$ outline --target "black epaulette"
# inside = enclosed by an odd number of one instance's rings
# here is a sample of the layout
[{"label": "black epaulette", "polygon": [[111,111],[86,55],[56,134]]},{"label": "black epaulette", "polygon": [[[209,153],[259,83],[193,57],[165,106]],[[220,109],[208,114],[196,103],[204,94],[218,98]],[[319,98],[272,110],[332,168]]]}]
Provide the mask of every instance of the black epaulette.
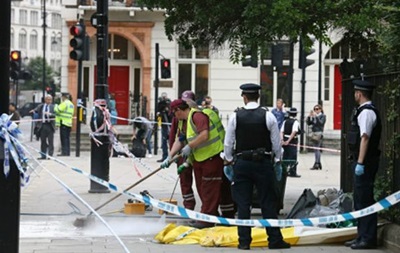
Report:
[{"label": "black epaulette", "polygon": [[239,111],[239,110],[243,110],[245,108],[243,107],[237,107],[234,111],[235,113]]}]

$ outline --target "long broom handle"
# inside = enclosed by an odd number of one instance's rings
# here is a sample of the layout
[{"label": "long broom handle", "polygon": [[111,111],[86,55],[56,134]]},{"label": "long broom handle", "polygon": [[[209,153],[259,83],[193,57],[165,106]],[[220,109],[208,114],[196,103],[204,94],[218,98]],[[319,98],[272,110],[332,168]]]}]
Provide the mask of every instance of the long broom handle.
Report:
[{"label": "long broom handle", "polygon": [[[158,172],[159,171],[163,169],[160,166],[159,168],[155,170],[149,174],[139,180],[124,190],[125,191],[127,191],[136,186],[142,182]],[[93,210],[97,211],[103,207],[108,204],[122,195],[122,193],[120,193],[118,194]],[[179,158],[182,155],[177,155],[179,156],[175,156],[171,161],[172,162]],[[92,214],[92,212],[90,212],[88,216]]]},{"label": "long broom handle", "polygon": [[[144,177],[139,180],[127,188],[123,190],[126,191],[127,191],[131,189],[139,184],[156,173],[162,169],[161,167],[160,167]],[[93,210],[97,211],[103,207],[108,204],[122,195],[122,193],[118,193],[118,194]]]}]

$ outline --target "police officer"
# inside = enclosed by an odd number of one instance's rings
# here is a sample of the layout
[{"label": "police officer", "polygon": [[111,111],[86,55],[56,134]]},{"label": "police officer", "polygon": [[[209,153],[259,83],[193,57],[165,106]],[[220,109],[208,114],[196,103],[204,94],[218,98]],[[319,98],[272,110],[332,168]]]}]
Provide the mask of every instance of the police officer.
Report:
[{"label": "police officer", "polygon": [[74,106],[72,102],[70,101],[68,93],[62,93],[61,100],[62,102],[57,106],[56,106],[54,110],[56,114],[57,119],[56,120],[56,124],[60,126],[61,153],[57,156],[70,156],[70,134],[72,126],[72,120],[74,112]]},{"label": "police officer", "polygon": [[[224,146],[225,164],[233,166],[233,171],[232,194],[237,207],[239,219],[250,219],[251,213],[253,186],[256,187],[260,200],[263,219],[277,219],[276,211],[279,202],[274,177],[280,180],[282,169],[280,165],[281,149],[279,131],[275,116],[265,108],[259,106],[257,102],[261,86],[251,83],[240,85],[245,106],[239,109],[230,116],[226,132]],[[286,243],[283,239],[280,228],[270,227],[266,227],[266,231],[268,235],[268,248],[275,249],[290,248],[290,244]],[[251,232],[251,227],[245,226],[238,226],[239,243],[238,248],[244,250],[248,250],[252,241]],[[274,161],[276,165],[276,170],[274,170]],[[234,164],[234,155],[237,158]]]},{"label": "police officer", "polygon": [[[297,149],[298,139],[299,123],[296,118],[297,112],[297,108],[289,108],[291,109],[287,112],[289,117],[283,122],[280,132],[281,132],[281,144],[284,150],[283,157],[284,160],[293,160],[297,161]],[[297,174],[297,163],[289,168],[288,177],[302,177]]]},{"label": "police officer", "polygon": [[[355,210],[359,210],[369,206],[375,203],[373,195],[373,189],[375,177],[379,166],[379,161],[380,155],[379,144],[381,136],[381,122],[378,111],[371,101],[374,85],[364,80],[353,80],[354,88],[354,97],[356,102],[359,106],[354,111],[351,121],[351,125],[347,139],[349,149],[351,153],[352,162],[352,166],[354,173],[354,206]],[[356,239],[346,242],[345,245],[355,249],[371,249],[376,248],[377,240],[377,214],[375,213],[358,219],[358,223],[357,227],[358,235]]]}]

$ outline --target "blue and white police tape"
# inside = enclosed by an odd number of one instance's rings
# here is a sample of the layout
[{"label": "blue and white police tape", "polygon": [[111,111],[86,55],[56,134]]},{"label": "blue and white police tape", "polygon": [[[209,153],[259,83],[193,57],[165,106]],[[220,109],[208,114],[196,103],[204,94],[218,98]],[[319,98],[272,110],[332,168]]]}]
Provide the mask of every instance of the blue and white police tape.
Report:
[{"label": "blue and white police tape", "polygon": [[[135,166],[135,162],[139,163],[141,165],[146,169],[151,172],[152,170],[149,165],[148,165],[142,161],[143,160],[137,157],[131,152],[129,151],[128,147],[120,142],[113,135],[113,138],[111,138],[111,143],[116,152],[126,154],[132,161]],[[161,178],[162,178],[167,181],[171,182],[175,182],[176,181],[176,177],[171,177],[173,176],[169,175],[169,178],[162,176],[164,175],[156,174]],[[139,177],[142,178],[142,175],[141,175],[139,170],[135,167],[135,171],[136,170]]]},{"label": "blue and white police tape", "polygon": [[186,209],[180,206],[175,205],[157,200],[150,197],[124,191],[114,184],[110,183],[77,168],[71,167],[71,169],[85,176],[91,180],[104,186],[113,191],[124,194],[125,196],[132,197],[146,204],[155,206],[154,207],[173,214],[183,217],[206,222],[226,225],[247,226],[277,227],[300,226],[314,226],[349,220],[360,218],[380,211],[396,204],[400,201],[400,191],[396,192],[374,204],[364,209],[348,213],[321,217],[298,219],[289,219],[285,220],[275,219],[248,219],[248,220],[224,218],[205,214]]}]

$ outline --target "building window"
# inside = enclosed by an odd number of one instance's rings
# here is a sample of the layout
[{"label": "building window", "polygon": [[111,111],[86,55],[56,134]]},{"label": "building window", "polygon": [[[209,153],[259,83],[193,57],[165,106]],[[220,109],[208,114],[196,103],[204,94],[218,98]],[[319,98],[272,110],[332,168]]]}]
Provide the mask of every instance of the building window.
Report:
[{"label": "building window", "polygon": [[32,31],[30,35],[30,49],[33,50],[37,50],[38,48],[38,35],[36,31]]},{"label": "building window", "polygon": [[27,10],[20,10],[19,12],[20,16],[19,19],[19,23],[22,25],[26,25],[27,23]]},{"label": "building window", "polygon": [[30,25],[34,26],[38,26],[38,12],[36,11],[31,11],[30,21]]},{"label": "building window", "polygon": [[128,41],[124,38],[120,36],[116,35],[114,35],[113,48],[113,59],[124,59],[124,60],[128,59]]},{"label": "building window", "polygon": [[22,49],[26,49],[27,47],[27,32],[25,30],[21,30],[19,34],[19,48]]},{"label": "building window", "polygon": [[180,45],[179,44],[178,55],[178,97],[184,90],[191,90],[195,92],[197,100],[196,102],[200,104],[205,95],[206,96],[209,95],[209,49],[205,47],[197,48],[187,49]]},{"label": "building window", "polygon": [[324,99],[325,101],[329,101],[330,91],[329,86],[330,88],[330,66],[325,66],[325,72],[324,76],[325,74],[324,83]]},{"label": "building window", "polygon": [[14,31],[15,30],[11,29],[10,34],[10,46],[12,50],[14,47]]},{"label": "building window", "polygon": [[126,60],[128,59],[128,41],[123,37],[117,35],[111,34],[109,36],[109,43],[108,54],[109,58],[113,59]]},{"label": "building window", "polygon": [[134,60],[141,60],[140,54],[136,47],[134,49]]},{"label": "building window", "polygon": [[51,18],[51,27],[55,29],[61,29],[62,27],[61,19],[61,15],[56,13],[52,13]]},{"label": "building window", "polygon": [[10,20],[12,25],[13,23],[14,25],[15,19],[15,11],[12,7],[11,11],[11,15],[10,13],[11,17]]}]

